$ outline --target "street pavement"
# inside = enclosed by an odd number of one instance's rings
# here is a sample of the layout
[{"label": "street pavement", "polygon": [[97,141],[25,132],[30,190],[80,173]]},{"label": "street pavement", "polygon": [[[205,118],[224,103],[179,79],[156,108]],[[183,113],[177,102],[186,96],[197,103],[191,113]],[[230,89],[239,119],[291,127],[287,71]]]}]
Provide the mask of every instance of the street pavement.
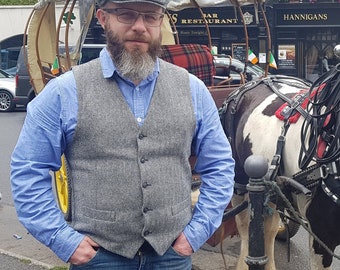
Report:
[{"label": "street pavement", "polygon": [[[54,267],[67,267],[68,265],[59,259],[46,247],[33,238],[20,223],[17,218],[14,207],[6,204],[0,200],[0,270],[33,270],[50,269]],[[225,239],[222,244],[223,256],[220,251],[221,245],[214,247],[206,244],[197,252],[193,256],[193,270],[233,270],[235,266],[237,258],[237,254],[239,249],[239,238],[235,237]]]}]

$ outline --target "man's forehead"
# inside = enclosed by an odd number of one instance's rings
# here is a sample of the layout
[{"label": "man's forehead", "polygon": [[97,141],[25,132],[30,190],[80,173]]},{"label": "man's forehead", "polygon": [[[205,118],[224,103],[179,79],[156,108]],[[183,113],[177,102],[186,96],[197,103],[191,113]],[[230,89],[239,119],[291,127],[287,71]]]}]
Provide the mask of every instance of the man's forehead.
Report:
[{"label": "man's forehead", "polygon": [[148,4],[155,5],[164,9],[166,9],[167,6],[170,1],[171,0],[97,0],[98,7],[102,8],[108,4],[112,3],[119,4],[123,4],[132,3],[130,4],[135,5],[139,4],[144,5]]},{"label": "man's forehead", "polygon": [[147,3],[134,2],[124,3],[114,3],[110,2],[104,7],[111,8],[126,8],[135,10],[140,11],[154,11],[161,12],[163,9],[159,6],[153,4]]}]

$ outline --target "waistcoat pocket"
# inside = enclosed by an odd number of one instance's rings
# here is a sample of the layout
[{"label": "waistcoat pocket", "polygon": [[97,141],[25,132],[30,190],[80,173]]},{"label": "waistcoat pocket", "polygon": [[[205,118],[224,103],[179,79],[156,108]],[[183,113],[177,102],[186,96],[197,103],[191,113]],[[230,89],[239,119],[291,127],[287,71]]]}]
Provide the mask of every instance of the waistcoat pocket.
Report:
[{"label": "waistcoat pocket", "polygon": [[191,200],[189,199],[185,199],[185,200],[179,203],[172,206],[171,208],[172,214],[173,216],[178,214],[184,210],[188,209],[186,208],[191,208]]},{"label": "waistcoat pocket", "polygon": [[98,220],[110,221],[112,222],[116,220],[116,214],[114,211],[110,211],[94,209],[89,207],[84,206],[83,208],[82,206],[82,214],[87,217]]}]

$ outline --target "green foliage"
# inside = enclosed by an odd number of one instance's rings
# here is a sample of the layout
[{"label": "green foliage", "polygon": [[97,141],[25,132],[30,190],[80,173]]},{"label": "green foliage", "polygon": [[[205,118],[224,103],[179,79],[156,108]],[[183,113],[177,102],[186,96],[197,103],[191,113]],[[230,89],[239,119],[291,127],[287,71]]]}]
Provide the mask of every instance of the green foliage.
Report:
[{"label": "green foliage", "polygon": [[33,5],[37,3],[39,1],[37,0],[0,0],[0,5]]},{"label": "green foliage", "polygon": [[49,270],[66,270],[70,268],[61,266],[59,267],[54,267]]},{"label": "green foliage", "polygon": [[31,264],[31,260],[27,259],[20,259],[20,262],[28,265],[29,264]]}]

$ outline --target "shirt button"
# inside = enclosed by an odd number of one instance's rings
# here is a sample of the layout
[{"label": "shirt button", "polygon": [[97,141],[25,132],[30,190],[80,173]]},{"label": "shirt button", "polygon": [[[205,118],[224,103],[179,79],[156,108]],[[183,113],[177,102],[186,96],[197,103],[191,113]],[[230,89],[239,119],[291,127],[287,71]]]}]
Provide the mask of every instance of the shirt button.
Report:
[{"label": "shirt button", "polygon": [[138,123],[141,123],[142,122],[142,118],[141,117],[137,117],[137,119],[136,119]]}]

